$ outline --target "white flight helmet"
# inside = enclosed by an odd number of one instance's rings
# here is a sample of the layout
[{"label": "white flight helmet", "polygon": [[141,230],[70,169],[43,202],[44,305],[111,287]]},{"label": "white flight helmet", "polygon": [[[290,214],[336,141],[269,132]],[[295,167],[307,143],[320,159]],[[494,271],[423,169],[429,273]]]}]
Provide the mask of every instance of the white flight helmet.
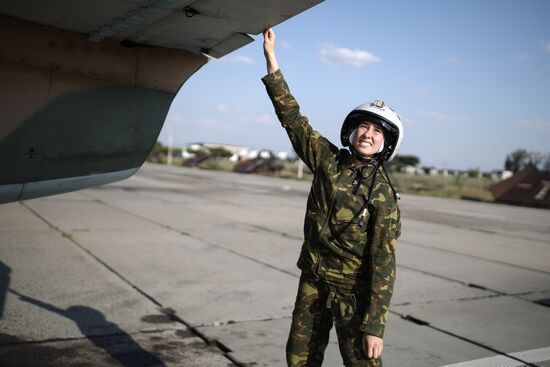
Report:
[{"label": "white flight helmet", "polygon": [[373,102],[360,105],[351,111],[346,118],[343,123],[341,131],[341,142],[344,147],[348,147],[354,152],[353,144],[350,141],[350,137],[360,122],[368,121],[379,124],[384,130],[384,146],[381,152],[375,155],[382,162],[389,162],[394,158],[398,151],[403,138],[403,127],[401,119],[397,113],[380,100],[376,100]]}]

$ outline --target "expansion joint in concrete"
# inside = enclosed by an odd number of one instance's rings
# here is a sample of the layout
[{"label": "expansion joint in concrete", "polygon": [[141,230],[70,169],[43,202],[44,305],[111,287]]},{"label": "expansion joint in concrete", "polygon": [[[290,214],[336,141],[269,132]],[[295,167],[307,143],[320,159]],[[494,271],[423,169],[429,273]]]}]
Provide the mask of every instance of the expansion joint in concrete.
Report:
[{"label": "expansion joint in concrete", "polygon": [[282,320],[291,318],[291,316],[280,316],[282,317],[277,317],[259,318],[255,319],[237,320],[231,320],[220,322],[220,321],[209,323],[205,323],[198,325],[195,326],[198,327],[216,327],[226,325],[230,325],[243,324],[253,322],[265,322]]},{"label": "expansion joint in concrete", "polygon": [[435,326],[429,322],[421,319],[409,314],[404,314],[390,310],[389,312],[395,314],[403,319],[413,323],[420,326],[424,326],[436,331],[443,333],[447,335],[461,340],[492,352],[515,360],[527,366],[534,367],[539,367],[536,365],[528,362],[508,353],[504,352],[482,343],[474,340]]},{"label": "expansion joint in concrete", "polygon": [[519,265],[497,260],[475,255],[460,252],[433,246],[410,241],[408,240],[399,240],[399,242],[411,245],[430,249],[431,250],[459,255],[464,257],[477,259],[498,264],[504,265],[515,268],[526,270],[543,274],[550,275],[550,272],[538,269],[525,266]]},{"label": "expansion joint in concrete", "polygon": [[178,316],[173,309],[164,306],[152,296],[147,293],[139,287],[134,284],[128,279],[118,272],[112,267],[94,254],[87,248],[79,242],[70,234],[55,226],[24,202],[19,202],[32,213],[44,222],[51,228],[59,233],[103,266],[108,270],[143,296],[148,299],[158,307],[160,311],[166,314],[171,320],[182,324],[208,345],[216,347],[220,352],[225,357],[237,366],[243,366],[243,364],[239,362],[227,352],[230,349],[226,347],[221,348],[222,343],[215,339],[211,339],[184,320]]},{"label": "expansion joint in concrete", "polygon": [[62,338],[52,338],[36,340],[24,340],[15,342],[1,343],[0,348],[24,345],[36,345],[54,343],[60,343],[76,341],[87,340],[100,340],[106,338],[121,336],[132,336],[146,334],[158,334],[175,330],[172,328],[165,329],[143,330],[132,332],[123,332],[109,333],[98,335],[85,336]]},{"label": "expansion joint in concrete", "polygon": [[[140,215],[131,212],[116,206],[100,200],[98,201],[102,204],[131,216],[138,218],[152,224],[156,225],[160,227],[177,233],[181,235],[193,238],[206,244],[221,250],[249,260],[290,276],[297,278],[300,276],[291,272],[255,258],[241,253],[205,239],[201,237],[194,234],[182,231],[174,228],[170,226]],[[89,197],[94,198],[92,195],[87,194]]]},{"label": "expansion joint in concrete", "polygon": [[[550,307],[544,303],[536,300],[531,300],[521,297],[521,295],[533,293],[531,292],[522,293],[520,294],[508,293],[493,289],[477,284],[463,281],[449,277],[434,273],[414,268],[409,266],[403,265],[398,265],[399,268],[401,268],[420,273],[434,277],[448,281],[460,284],[471,288],[478,289],[493,293],[489,295],[484,296],[472,297],[460,298],[456,299],[457,301],[472,300],[477,299],[492,298],[502,296],[508,296],[516,298],[526,302],[534,303],[543,306]],[[429,301],[427,302],[417,302],[414,304],[425,303],[434,303],[438,301]],[[406,305],[404,304],[398,304],[401,305]]]},{"label": "expansion joint in concrete", "polygon": [[496,298],[504,296],[506,296],[502,294],[493,294],[495,293],[481,296],[477,296],[447,299],[435,300],[422,301],[412,302],[392,303],[392,306],[405,306],[415,304],[413,305],[428,304],[435,304],[444,302],[455,301],[459,302],[466,301],[485,299]]}]

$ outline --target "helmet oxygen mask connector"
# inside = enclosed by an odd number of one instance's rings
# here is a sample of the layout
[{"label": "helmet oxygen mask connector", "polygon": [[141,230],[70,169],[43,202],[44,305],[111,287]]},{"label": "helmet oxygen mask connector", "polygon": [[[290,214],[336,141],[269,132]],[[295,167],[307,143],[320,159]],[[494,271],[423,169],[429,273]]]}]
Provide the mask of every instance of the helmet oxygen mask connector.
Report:
[{"label": "helmet oxygen mask connector", "polygon": [[380,100],[376,99],[375,101],[371,103],[371,106],[374,107],[381,109],[385,106],[385,102],[382,100]]}]

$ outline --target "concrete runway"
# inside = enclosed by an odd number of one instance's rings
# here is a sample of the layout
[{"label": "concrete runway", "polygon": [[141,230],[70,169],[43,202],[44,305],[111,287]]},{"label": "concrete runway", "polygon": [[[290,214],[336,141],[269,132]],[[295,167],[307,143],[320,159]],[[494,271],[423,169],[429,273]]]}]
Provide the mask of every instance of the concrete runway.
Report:
[{"label": "concrete runway", "polygon": [[[309,183],[299,181],[145,164],[135,177],[118,183],[79,192],[0,206],[0,366],[226,366],[231,365],[284,366],[284,351],[299,273],[295,265],[301,245],[303,218]],[[385,337],[384,363],[386,367],[467,366],[550,366],[550,211],[455,200],[402,195],[403,234],[397,245],[398,278]],[[334,334],[325,356],[325,366],[342,366]]]}]

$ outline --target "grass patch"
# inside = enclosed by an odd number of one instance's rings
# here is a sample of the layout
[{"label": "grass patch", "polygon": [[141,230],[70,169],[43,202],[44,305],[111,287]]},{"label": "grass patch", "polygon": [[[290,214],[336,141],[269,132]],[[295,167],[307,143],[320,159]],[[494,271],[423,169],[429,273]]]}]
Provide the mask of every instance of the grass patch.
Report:
[{"label": "grass patch", "polygon": [[[416,175],[397,172],[391,172],[390,176],[397,190],[402,193],[408,193],[420,195],[451,198],[466,198],[485,201],[492,201],[493,197],[489,189],[494,182],[492,179],[485,177],[480,178],[460,175],[454,176],[455,175],[444,176]],[[202,169],[222,171],[232,171],[235,163],[226,158],[210,158],[196,166]],[[297,179],[298,166],[297,162],[290,162],[284,161],[282,171],[274,173],[266,173],[262,175],[293,179]],[[304,166],[303,176],[302,181],[311,181],[313,177],[308,168]],[[174,159],[173,165],[181,165],[182,159]]]},{"label": "grass patch", "polygon": [[459,175],[455,176],[445,176],[413,175],[395,172],[390,174],[398,190],[403,193],[410,193],[430,196],[454,198],[459,198],[466,197],[481,200],[493,200],[491,192],[489,190],[490,186],[494,183],[492,179],[484,177],[480,178],[463,176]]},{"label": "grass patch", "polygon": [[229,159],[223,158],[210,158],[198,164],[196,167],[203,169],[221,171],[232,171],[235,164],[235,163],[230,161]]}]

